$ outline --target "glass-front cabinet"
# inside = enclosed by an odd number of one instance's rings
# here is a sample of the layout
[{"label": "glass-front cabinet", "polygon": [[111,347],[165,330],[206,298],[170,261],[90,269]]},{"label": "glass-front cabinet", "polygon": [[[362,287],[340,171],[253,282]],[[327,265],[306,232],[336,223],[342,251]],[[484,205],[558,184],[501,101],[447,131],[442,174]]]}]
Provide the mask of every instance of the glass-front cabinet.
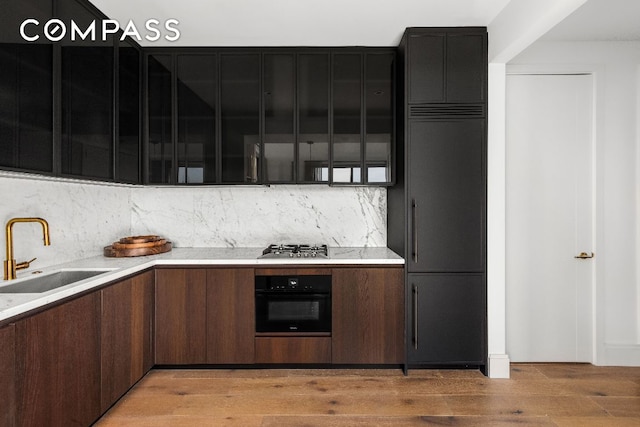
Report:
[{"label": "glass-front cabinet", "polygon": [[149,55],[147,59],[147,78],[148,82],[147,99],[147,124],[148,128],[146,149],[148,166],[147,179],[148,184],[170,184],[173,171],[173,141],[172,110],[172,56],[167,54],[160,54],[156,55]]},{"label": "glass-front cabinet", "polygon": [[342,185],[387,185],[393,182],[391,166],[394,140],[393,75],[395,52],[391,49],[344,49],[286,48],[226,49],[205,48],[187,50],[149,49],[146,55],[148,184],[263,184],[318,183]]},{"label": "glass-front cabinet", "polygon": [[141,55],[139,49],[129,42],[120,42],[118,52],[118,131],[116,148],[117,152],[116,160],[117,181],[132,183],[140,182],[141,113],[140,108],[141,91],[140,78],[140,69]]},{"label": "glass-front cabinet", "polygon": [[297,107],[298,116],[297,120],[298,132],[297,136],[298,182],[307,183],[329,183],[329,145],[330,141],[329,124],[330,68],[330,57],[328,53],[309,54],[305,53],[298,54],[297,81],[298,86],[297,95]]},{"label": "glass-front cabinet", "polygon": [[264,183],[292,182],[296,181],[294,165],[295,165],[295,135],[294,120],[295,112],[294,108],[295,102],[295,79],[296,59],[295,54],[274,54],[266,53],[263,58],[263,97],[264,119],[263,144],[264,152],[264,175],[263,179]]},{"label": "glass-front cabinet", "polygon": [[54,173],[53,118],[53,44],[44,37],[29,43],[21,37],[19,30],[21,23],[27,16],[44,23],[52,14],[52,5],[50,0],[33,0],[29,2],[21,1],[11,1],[3,3],[0,15],[0,167],[8,169],[37,171],[44,173]]},{"label": "glass-front cabinet", "polygon": [[[68,34],[61,42],[62,73],[61,126],[61,171],[63,175],[87,177],[108,180],[114,180],[114,145],[113,140],[114,118],[114,35],[103,38],[80,40],[72,40]],[[60,16],[68,20],[72,19],[81,28],[88,28],[96,18],[94,14],[82,4],[72,1],[64,1],[59,3],[58,9]]]},{"label": "glass-front cabinet", "polygon": [[0,168],[60,176],[106,181],[138,183],[140,179],[141,118],[140,47],[130,38],[122,37],[122,32],[101,34],[99,22],[105,17],[91,3],[81,0],[22,0],[5,2],[0,18]]},{"label": "glass-front cabinet", "polygon": [[365,142],[364,146],[365,158],[365,179],[367,184],[382,183],[392,182],[391,168],[394,127],[394,113],[393,106],[394,88],[393,83],[394,55],[390,53],[377,54],[371,53],[366,55],[365,73],[366,77],[365,84]]},{"label": "glass-front cabinet", "polygon": [[393,181],[391,165],[393,148],[394,122],[394,52],[365,52],[363,53],[339,53],[333,55],[333,68],[332,93],[333,105],[332,182],[338,184],[387,184]]},{"label": "glass-front cabinet", "polygon": [[332,93],[333,105],[333,140],[332,183],[354,183],[358,184],[363,182],[362,167],[363,140],[362,135],[363,106],[362,101],[362,53],[339,53],[333,55],[333,89]]},{"label": "glass-front cabinet", "polygon": [[202,55],[178,55],[176,67],[177,117],[177,182],[181,184],[186,183],[191,184],[216,183],[216,128],[217,60],[216,55],[210,54]]},{"label": "glass-front cabinet", "polygon": [[260,178],[260,160],[261,156],[260,131],[260,54],[255,53],[241,54],[220,54],[220,91],[221,163],[221,183],[258,183]]}]

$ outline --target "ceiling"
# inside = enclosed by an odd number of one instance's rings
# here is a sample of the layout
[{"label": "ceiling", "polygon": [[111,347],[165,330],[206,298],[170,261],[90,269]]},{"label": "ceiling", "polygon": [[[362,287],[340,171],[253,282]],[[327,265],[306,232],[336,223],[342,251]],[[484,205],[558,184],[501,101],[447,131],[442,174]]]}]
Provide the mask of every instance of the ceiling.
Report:
[{"label": "ceiling", "polygon": [[180,38],[174,43],[161,39],[156,42],[140,42],[145,46],[397,46],[406,27],[419,26],[487,26],[510,0],[229,0],[152,0],[90,0],[107,16],[118,21],[122,27],[132,18],[144,38],[144,22],[153,17],[161,22],[171,18],[179,20]]},{"label": "ceiling", "polygon": [[[152,17],[163,23],[168,19],[177,19],[180,38],[170,43],[163,38],[153,42],[141,40],[143,46],[397,46],[405,28],[415,26],[487,26],[511,0],[272,0],[179,0],[90,0],[104,13],[124,26],[132,19],[143,37],[148,34],[143,24]],[[548,41],[640,40],[640,0],[589,0],[584,5],[541,38]]]},{"label": "ceiling", "polygon": [[640,41],[640,0],[589,0],[572,14],[547,33],[540,39],[548,41]]}]

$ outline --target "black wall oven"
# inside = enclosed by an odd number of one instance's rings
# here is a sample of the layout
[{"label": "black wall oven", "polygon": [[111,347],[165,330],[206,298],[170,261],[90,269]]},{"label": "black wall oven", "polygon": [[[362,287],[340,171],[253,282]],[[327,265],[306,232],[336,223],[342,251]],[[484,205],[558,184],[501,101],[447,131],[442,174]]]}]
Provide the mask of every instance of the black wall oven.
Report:
[{"label": "black wall oven", "polygon": [[331,333],[331,275],[301,275],[299,276],[256,276],[255,283],[256,333],[262,333],[327,333]]}]

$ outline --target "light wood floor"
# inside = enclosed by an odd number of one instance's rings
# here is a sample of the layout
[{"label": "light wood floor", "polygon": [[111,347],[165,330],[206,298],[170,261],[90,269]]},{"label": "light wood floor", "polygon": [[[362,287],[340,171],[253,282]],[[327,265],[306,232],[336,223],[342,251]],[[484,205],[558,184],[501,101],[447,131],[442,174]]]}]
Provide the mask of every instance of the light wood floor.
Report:
[{"label": "light wood floor", "polygon": [[512,378],[508,380],[488,379],[476,371],[452,370],[412,370],[407,377],[397,370],[152,370],[95,425],[100,427],[119,426],[234,426],[251,427],[330,426],[335,427],[404,426],[608,426],[615,427],[640,426],[640,368],[598,367],[581,364],[512,364]]}]

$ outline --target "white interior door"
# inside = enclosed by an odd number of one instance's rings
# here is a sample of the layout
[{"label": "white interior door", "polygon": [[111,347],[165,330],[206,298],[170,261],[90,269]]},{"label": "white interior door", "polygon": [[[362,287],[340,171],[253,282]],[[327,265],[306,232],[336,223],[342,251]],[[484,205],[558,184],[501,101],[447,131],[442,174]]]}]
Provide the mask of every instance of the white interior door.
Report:
[{"label": "white interior door", "polygon": [[594,250],[593,179],[592,163],[593,149],[593,81],[591,75],[514,75],[507,75],[507,191],[506,234],[507,350],[513,362],[591,362],[593,357],[592,296],[593,292],[594,260],[574,258],[583,252],[590,256]]}]

